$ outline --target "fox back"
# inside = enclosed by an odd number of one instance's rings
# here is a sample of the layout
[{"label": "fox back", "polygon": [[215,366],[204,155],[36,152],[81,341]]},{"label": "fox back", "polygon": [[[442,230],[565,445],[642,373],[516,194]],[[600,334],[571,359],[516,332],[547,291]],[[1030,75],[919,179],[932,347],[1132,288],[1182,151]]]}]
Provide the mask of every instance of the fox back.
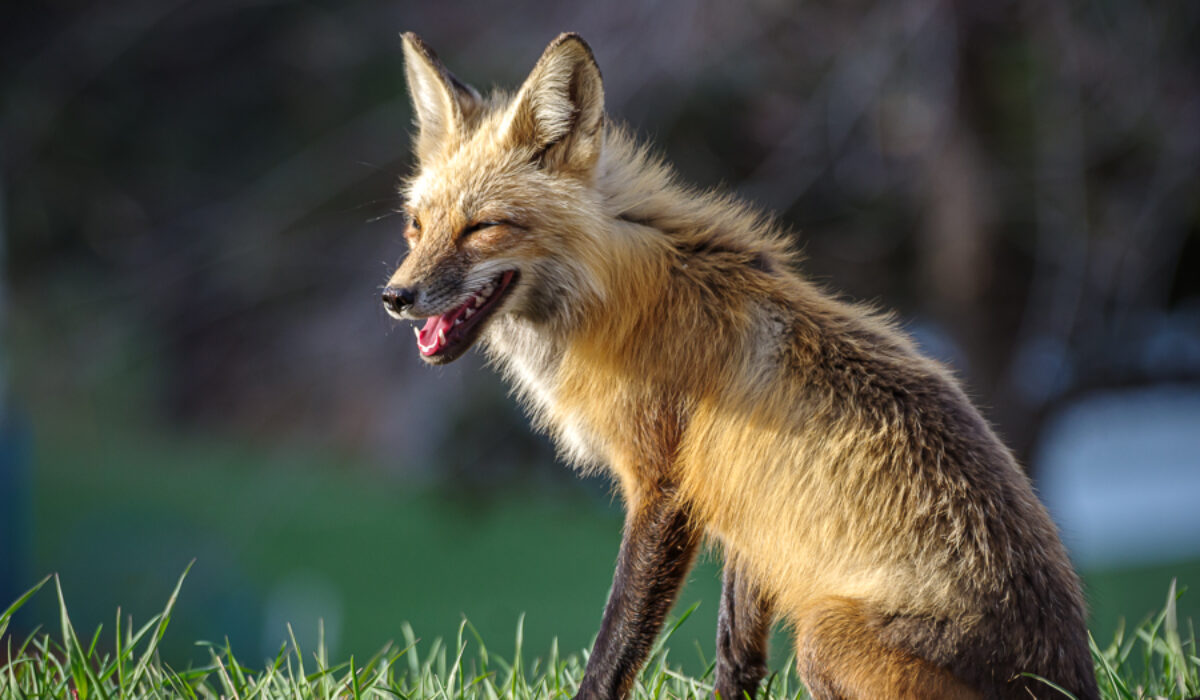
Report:
[{"label": "fox back", "polygon": [[1018,465],[945,368],[923,356],[886,317],[836,299],[800,276],[788,236],[769,218],[731,197],[684,187],[665,164],[604,117],[602,80],[590,48],[574,34],[553,41],[517,93],[483,96],[451,75],[428,47],[410,33],[403,43],[417,124],[417,172],[403,184],[411,251],[384,288],[384,307],[396,318],[423,321],[416,333],[419,353],[431,365],[452,361],[477,342],[511,382],[536,425],[551,434],[567,462],[611,475],[629,512],[614,588],[579,696],[613,698],[625,695],[702,540],[722,548],[726,572],[718,644],[717,693],[753,693],[765,667],[766,626],[782,617],[795,632],[799,670],[815,698],[1050,696],[1050,688],[1020,674],[1038,674],[1084,698],[1097,697],[1079,583],[1053,524]]}]

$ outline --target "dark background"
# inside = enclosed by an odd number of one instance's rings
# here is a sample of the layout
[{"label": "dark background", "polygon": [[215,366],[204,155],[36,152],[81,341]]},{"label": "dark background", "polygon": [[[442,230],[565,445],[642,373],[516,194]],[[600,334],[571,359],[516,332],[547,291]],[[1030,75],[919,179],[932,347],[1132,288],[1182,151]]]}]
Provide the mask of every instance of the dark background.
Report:
[{"label": "dark background", "polygon": [[[196,557],[166,649],[178,658],[193,654],[191,639],[229,640],[255,653],[274,651],[292,621],[305,643],[323,616],[334,654],[370,654],[411,619],[419,636],[450,635],[465,612],[493,646],[509,650],[519,612],[527,611],[528,644],[540,652],[556,634],[568,650],[586,645],[598,622],[619,537],[620,515],[605,483],[579,481],[559,464],[476,354],[442,370],[421,367],[406,324],[393,324],[381,311],[377,292],[404,252],[395,183],[411,166],[399,31],[416,30],[460,77],[481,88],[517,86],[556,33],[577,30],[591,43],[604,74],[608,112],[654,142],[691,182],[733,190],[780,215],[806,252],[805,273],[850,297],[891,307],[929,352],[955,366],[974,398],[1034,475],[1087,579],[1098,636],[1161,605],[1171,576],[1200,583],[1200,103],[1200,4],[1193,2],[748,2],[476,3],[149,0],[145,1],[6,3],[0,8],[0,362],[4,401],[0,467],[0,606],[47,572],[59,571],[78,628],[111,623],[117,606],[141,619],[155,611],[188,561]],[[718,565],[701,566],[684,598],[701,606],[682,633],[711,657]],[[23,629],[52,620],[51,595],[22,617]],[[1195,592],[1181,606],[1200,619]]]}]

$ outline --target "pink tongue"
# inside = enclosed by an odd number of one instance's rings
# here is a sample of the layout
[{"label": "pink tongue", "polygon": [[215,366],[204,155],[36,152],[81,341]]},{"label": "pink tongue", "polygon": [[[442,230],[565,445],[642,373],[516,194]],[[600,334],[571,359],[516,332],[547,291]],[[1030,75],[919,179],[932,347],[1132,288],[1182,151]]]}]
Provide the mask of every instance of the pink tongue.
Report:
[{"label": "pink tongue", "polygon": [[452,324],[450,318],[453,312],[439,316],[435,316],[428,318],[418,337],[418,347],[420,352],[426,356],[432,355],[439,351],[443,345],[438,336],[439,330],[448,333]]}]

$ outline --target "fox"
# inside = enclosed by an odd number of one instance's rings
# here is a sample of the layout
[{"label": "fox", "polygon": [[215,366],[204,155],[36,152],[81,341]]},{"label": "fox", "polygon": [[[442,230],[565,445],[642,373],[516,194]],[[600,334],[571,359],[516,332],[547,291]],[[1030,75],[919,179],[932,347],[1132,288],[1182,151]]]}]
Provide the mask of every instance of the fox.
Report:
[{"label": "fox", "polygon": [[922,354],[891,316],[838,297],[802,275],[793,235],[779,221],[730,194],[686,186],[662,157],[605,114],[602,76],[589,44],[572,32],[553,39],[517,91],[482,94],[453,75],[420,37],[408,32],[401,39],[414,115],[414,172],[400,183],[409,251],[381,290],[383,307],[396,320],[413,321],[419,357],[431,366],[452,362],[476,344],[510,384],[536,428],[550,435],[562,459],[582,472],[607,474],[626,514],[612,587],[576,699],[619,700],[627,696],[700,549],[719,549],[723,561],[714,691],[720,699],[753,698],[766,672],[769,631],[777,621],[791,629],[799,677],[817,700],[899,698],[1020,698],[1059,696],[1043,678],[1081,699],[1099,698],[1080,583],[1057,529],[1019,464],[969,399],[952,370]]}]

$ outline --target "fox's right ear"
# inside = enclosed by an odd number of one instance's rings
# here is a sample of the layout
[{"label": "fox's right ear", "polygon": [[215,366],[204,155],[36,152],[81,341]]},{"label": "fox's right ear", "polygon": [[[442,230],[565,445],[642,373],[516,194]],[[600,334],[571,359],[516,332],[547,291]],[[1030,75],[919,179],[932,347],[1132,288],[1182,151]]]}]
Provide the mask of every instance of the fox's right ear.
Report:
[{"label": "fox's right ear", "polygon": [[537,161],[548,169],[589,172],[597,161],[602,147],[604,118],[602,78],[590,47],[577,34],[565,33],[551,42],[516,95],[508,113],[506,131],[509,138],[515,145],[529,150]]},{"label": "fox's right ear", "polygon": [[466,120],[480,105],[481,97],[475,89],[461,82],[447,70],[432,50],[415,33],[407,32],[402,35],[408,85],[414,108],[415,119],[418,129],[415,150],[419,160],[423,161],[460,136]]}]

